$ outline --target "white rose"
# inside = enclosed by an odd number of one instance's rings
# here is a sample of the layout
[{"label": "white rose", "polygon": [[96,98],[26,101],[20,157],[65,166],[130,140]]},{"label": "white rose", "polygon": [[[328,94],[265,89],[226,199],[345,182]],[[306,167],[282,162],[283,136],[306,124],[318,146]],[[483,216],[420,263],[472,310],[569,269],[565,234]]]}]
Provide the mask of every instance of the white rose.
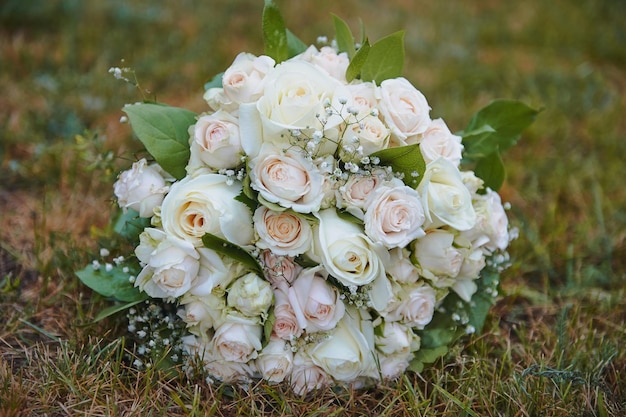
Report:
[{"label": "white rose", "polygon": [[261,253],[261,258],[264,269],[266,279],[270,282],[273,288],[278,288],[293,282],[302,269],[293,259],[289,257],[276,255],[271,250],[266,250]]},{"label": "white rose", "polygon": [[300,327],[307,330],[307,332],[325,331],[333,329],[345,313],[345,307],[340,298],[337,288],[328,284],[322,275],[322,271],[320,267],[303,270],[293,283],[288,292],[288,297]]},{"label": "white rose", "polygon": [[183,348],[190,357],[198,359],[201,361],[206,371],[210,376],[210,382],[218,381],[227,383],[250,382],[252,376],[255,372],[253,364],[247,363],[228,361],[224,360],[215,350],[214,344],[193,336],[186,336],[182,338]]},{"label": "white rose", "polygon": [[364,217],[365,233],[375,242],[383,244],[388,248],[403,247],[415,239],[426,235],[422,227],[425,220],[424,209],[418,193],[414,189],[403,184],[401,180],[396,180],[380,186],[370,195],[366,203],[366,209]]},{"label": "white rose", "polygon": [[237,321],[228,321],[219,326],[216,330],[212,342],[215,351],[222,358],[228,361],[243,363],[256,358],[262,347],[261,342],[262,326],[252,321],[241,320]]},{"label": "white rose", "polygon": [[376,367],[372,354],[374,346],[369,343],[366,336],[360,330],[358,324],[351,321],[342,320],[331,333],[329,338],[325,339],[314,346],[310,350],[310,354],[312,361],[335,379],[339,381],[351,382],[362,376],[371,376]]},{"label": "white rose", "polygon": [[301,59],[311,63],[327,72],[329,75],[343,83],[346,83],[346,71],[349,65],[349,58],[345,52],[339,53],[331,47],[325,46],[318,51],[314,45],[311,45],[305,52],[294,58],[297,59]]},{"label": "white rose", "polygon": [[462,156],[463,145],[461,143],[461,137],[452,134],[443,120],[440,118],[432,121],[423,135],[419,144],[420,150],[423,157],[427,164],[441,157],[445,158],[458,167],[460,163]]},{"label": "white rose", "polygon": [[405,78],[396,78],[383,81],[380,86],[381,104],[380,109],[383,116],[384,120],[391,130],[398,145],[404,145],[417,142],[417,136],[424,133],[428,127],[431,120],[429,114],[430,108],[424,95],[418,90]]},{"label": "white rose", "polygon": [[312,236],[312,229],[308,222],[303,218],[288,211],[278,212],[269,209],[263,206],[259,206],[255,212],[253,217],[255,229],[260,239],[255,245],[262,249],[269,249],[277,255],[297,256],[305,252],[309,249]]},{"label": "white rose", "polygon": [[434,313],[437,300],[435,290],[431,287],[427,285],[418,284],[416,285],[395,285],[395,301],[385,316],[385,319],[391,321],[401,321],[410,326],[418,329],[422,329],[431,322]]},{"label": "white rose", "polygon": [[300,325],[293,308],[289,300],[287,293],[288,289],[278,288],[274,288],[274,297],[275,301],[274,306],[274,313],[275,319],[273,327],[273,332],[280,338],[284,340],[291,340],[295,337],[299,337],[302,333],[303,329]]},{"label": "white rose", "polygon": [[273,292],[270,283],[259,277],[254,273],[249,273],[234,281],[228,290],[227,305],[236,309],[247,316],[253,317],[261,315],[269,309],[273,299]]},{"label": "white rose", "polygon": [[263,95],[264,80],[265,76],[271,71],[276,62],[269,56],[261,56],[257,57],[249,53],[244,53],[239,54],[228,69],[224,73],[222,79],[222,83],[225,95],[231,100],[238,103],[248,103],[257,101]]},{"label": "white rose", "polygon": [[121,173],[118,180],[114,184],[114,193],[117,198],[119,206],[125,210],[130,209],[137,211],[141,217],[152,217],[154,214],[154,209],[161,205],[165,195],[169,189],[159,167],[155,164],[147,165],[147,160],[144,158],[132,164],[132,168]]},{"label": "white rose", "polygon": [[223,110],[232,113],[236,113],[238,108],[238,103],[234,102],[228,97],[226,95],[223,88],[210,88],[204,93],[203,98],[207,103],[210,109],[214,111]]},{"label": "white rose", "polygon": [[346,87],[352,98],[351,105],[357,110],[359,115],[371,114],[372,110],[377,109],[378,104],[378,100],[377,96],[379,95],[378,88],[373,82],[362,82],[354,81]]},{"label": "white rose", "polygon": [[412,244],[413,258],[418,266],[423,276],[431,280],[437,281],[438,278],[454,278],[459,274],[464,258],[462,251],[454,246],[455,234],[438,228],[437,230],[429,231],[425,237],[417,240]]},{"label": "white rose", "polygon": [[217,287],[225,289],[236,276],[237,270],[229,263],[225,263],[221,256],[216,252],[207,248],[199,247],[196,249],[200,255],[200,267],[195,285],[190,289],[189,294],[201,296],[210,294]]},{"label": "white rose", "polygon": [[169,236],[163,240],[159,242],[140,274],[136,277],[135,286],[139,288],[153,298],[174,298],[182,296],[192,287],[197,276],[199,268],[199,255],[191,243]]},{"label": "white rose", "polygon": [[380,372],[383,380],[392,380],[400,377],[406,370],[410,364],[412,357],[411,353],[398,353],[400,354],[386,355],[379,355],[379,360]]},{"label": "white rose", "polygon": [[319,258],[328,272],[346,286],[359,286],[367,284],[379,277],[385,277],[384,261],[389,255],[382,245],[372,242],[358,225],[340,218],[334,209],[326,209],[314,214],[319,220],[319,224],[314,229],[313,254]]},{"label": "white rose", "polygon": [[147,227],[139,235],[140,244],[135,249],[135,254],[139,260],[142,266],[148,264],[153,253],[161,242],[167,238],[167,234],[160,229]]},{"label": "white rose", "polygon": [[238,245],[243,246],[250,244],[253,237],[253,230],[251,214],[247,206],[234,198],[240,194],[242,187],[240,183],[234,181],[230,186],[228,177],[217,174],[204,174],[193,178],[187,177],[174,184],[162,204],[161,213],[163,228],[166,233],[189,241],[198,246],[202,244],[201,239],[204,234],[208,233],[218,236]]},{"label": "white rose", "polygon": [[353,143],[355,148],[359,149],[361,155],[369,155],[375,152],[386,148],[389,142],[390,134],[389,129],[385,126],[379,118],[372,116],[366,116],[358,123],[349,124],[345,133],[344,140],[347,139],[347,143]]},{"label": "white rose", "polygon": [[425,211],[426,223],[425,228],[436,228],[445,224],[460,231],[472,229],[476,222],[476,214],[472,205],[472,198],[470,193],[463,183],[458,169],[450,162],[442,157],[426,165],[426,170],[417,190],[420,194]]},{"label": "white rose", "polygon": [[476,195],[478,190],[483,188],[484,185],[484,181],[475,175],[474,171],[461,171],[461,175],[462,181],[472,196]]},{"label": "white rose", "polygon": [[[265,78],[265,88],[264,93],[257,103],[257,108],[260,113],[266,139],[276,138],[288,130],[302,130],[319,129],[322,127],[318,118],[327,114],[323,103],[328,100],[332,101],[335,90],[341,86],[340,82],[331,77],[313,64],[300,60],[284,61],[275,67]],[[326,121],[325,130],[336,126],[342,121],[340,116],[331,116]]]},{"label": "white rose", "polygon": [[205,166],[215,170],[234,168],[241,164],[241,157],[243,153],[240,137],[238,122],[237,118],[224,111],[220,110],[213,114],[200,116],[195,124],[189,128],[191,137],[190,144],[190,159],[186,169],[190,175],[194,174],[197,170]]},{"label": "white rose", "polygon": [[256,360],[256,365],[263,379],[272,382],[281,382],[290,376],[293,365],[293,353],[285,341],[276,337],[272,337],[269,342],[262,350],[259,354]]},{"label": "white rose", "polygon": [[284,153],[280,152],[270,145],[264,143],[258,155],[249,162],[249,171],[252,187],[259,192],[260,196],[269,202],[278,204],[283,207],[290,208],[299,213],[310,213],[318,210],[324,197],[323,188],[324,178],[315,165],[297,152],[290,152]]},{"label": "white rose", "polygon": [[497,250],[505,250],[509,244],[508,219],[500,198],[498,193],[490,189],[483,195],[476,195],[474,201],[474,205],[477,215],[477,221],[475,227],[463,234],[466,237],[472,241],[475,246],[482,246],[490,252]]},{"label": "white rose", "polygon": [[290,384],[295,393],[299,395],[304,395],[308,392],[326,387],[332,384],[332,379],[322,368],[313,363],[309,355],[301,348],[294,356],[293,367],[290,378]]},{"label": "white rose", "polygon": [[187,325],[187,330],[196,335],[208,339],[207,330],[217,327],[224,322],[224,318],[223,313],[226,307],[225,298],[221,295],[210,294],[199,297],[187,293],[180,301],[183,307],[177,313]]}]

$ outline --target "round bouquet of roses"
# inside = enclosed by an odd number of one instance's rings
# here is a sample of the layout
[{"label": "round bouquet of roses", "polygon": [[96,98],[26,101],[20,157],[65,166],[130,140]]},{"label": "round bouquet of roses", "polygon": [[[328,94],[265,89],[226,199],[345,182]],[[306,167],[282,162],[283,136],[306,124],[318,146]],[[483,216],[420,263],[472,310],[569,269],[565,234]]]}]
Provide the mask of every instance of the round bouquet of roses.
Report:
[{"label": "round bouquet of roses", "polygon": [[175,358],[200,365],[212,380],[241,384],[254,379],[289,383],[298,394],[329,385],[361,386],[397,377],[408,369],[417,370],[441,356],[460,335],[480,329],[496,291],[499,273],[507,261],[506,250],[511,238],[506,214],[496,189],[502,183],[499,151],[515,142],[520,130],[532,120],[534,111],[517,102],[497,101],[476,114],[462,135],[453,134],[442,119],[431,119],[429,102],[419,90],[399,74],[402,68],[402,33],[396,33],[371,45],[365,39],[355,45],[347,25],[336,17],[337,40],[319,48],[302,44],[284,26],[269,2],[265,12],[266,55],[239,54],[229,68],[206,87],[207,112],[200,114],[156,103],[129,104],[124,109],[134,131],[152,157],[135,162],[114,184],[114,194],[124,211],[117,229],[136,243],[135,258],[126,256],[103,268],[97,263],[78,273],[83,281],[103,294],[135,306],[147,299],[172,304],[185,330],[176,334],[183,353]]}]

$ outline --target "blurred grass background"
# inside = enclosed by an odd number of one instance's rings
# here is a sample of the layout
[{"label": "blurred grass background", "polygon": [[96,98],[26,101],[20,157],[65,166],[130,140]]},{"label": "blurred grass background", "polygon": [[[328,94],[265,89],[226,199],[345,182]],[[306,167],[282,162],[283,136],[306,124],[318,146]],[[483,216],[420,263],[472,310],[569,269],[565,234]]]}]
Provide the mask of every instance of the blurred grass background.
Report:
[{"label": "blurred grass background", "polygon": [[[619,0],[573,0],[502,2],[492,0],[431,2],[402,0],[288,1],[276,0],[289,28],[307,43],[314,43],[318,35],[333,36],[331,12],[345,19],[358,34],[361,19],[371,41],[398,30],[406,30],[405,76],[425,94],[432,108],[431,117],[443,117],[452,130],[461,130],[474,112],[494,98],[515,98],[543,111],[516,147],[503,156],[509,174],[501,195],[512,204],[511,223],[520,228],[520,238],[512,244],[513,265],[503,276],[503,291],[485,335],[446,359],[460,379],[449,386],[435,370],[428,378],[439,378],[457,402],[424,384],[422,400],[441,415],[459,415],[460,402],[481,411],[477,415],[531,415],[552,402],[551,415],[626,415],[626,298],[626,196],[624,155],[626,151],[626,2]],[[103,336],[106,327],[76,328],[101,307],[78,283],[72,272],[88,262],[97,249],[98,230],[108,224],[114,175],[131,164],[139,145],[119,120],[123,104],[142,100],[136,89],[108,74],[110,66],[133,67],[143,88],[160,101],[201,112],[207,109],[202,100],[203,84],[230,64],[239,51],[263,54],[260,19],[263,6],[262,0],[106,0],[5,0],[0,3],[0,322],[0,381],[0,404],[27,404],[29,410],[56,410],[54,404],[70,400],[58,393],[21,403],[19,398],[34,394],[21,380],[42,383],[50,377],[46,368],[33,368],[31,353],[62,338],[79,352],[90,336]],[[497,377],[466,369],[463,355],[500,366]],[[465,389],[463,372],[494,388],[482,397]],[[340,405],[327,412],[359,412],[337,399]],[[571,372],[581,372],[587,381],[578,387]],[[526,402],[521,401],[522,389],[536,389]],[[498,413],[497,404],[521,411]],[[571,374],[546,374],[549,367]],[[528,387],[529,374],[535,385]]]}]

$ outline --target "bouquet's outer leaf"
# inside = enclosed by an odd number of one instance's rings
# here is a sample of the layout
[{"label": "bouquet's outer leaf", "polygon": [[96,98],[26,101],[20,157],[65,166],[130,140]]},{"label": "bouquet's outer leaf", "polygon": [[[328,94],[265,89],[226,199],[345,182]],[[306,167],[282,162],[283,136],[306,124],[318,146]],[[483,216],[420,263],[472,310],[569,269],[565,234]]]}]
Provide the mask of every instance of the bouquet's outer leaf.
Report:
[{"label": "bouquet's outer leaf", "polygon": [[263,269],[256,259],[249,253],[241,247],[217,236],[206,233],[202,239],[204,246],[217,252],[225,255],[241,263],[260,276],[263,277],[264,273]]},{"label": "bouquet's outer leaf", "polygon": [[463,137],[464,153],[464,158],[476,160],[496,152],[503,152],[517,142],[523,130],[527,128],[535,119],[540,111],[534,109],[519,101],[500,99],[492,102],[474,114],[466,129],[459,134]]},{"label": "bouquet's outer leaf", "polygon": [[306,51],[307,45],[288,29],[286,29],[288,49],[288,55],[290,58],[300,54]]},{"label": "bouquet's outer leaf", "polygon": [[196,122],[196,114],[186,109],[153,103],[140,103],[126,106],[122,109],[128,116],[134,133],[140,140],[162,168],[177,179],[182,179],[186,174],[185,168],[190,157],[189,138],[188,128]]},{"label": "bouquet's outer leaf", "polygon": [[129,208],[126,212],[121,211],[114,224],[113,229],[116,233],[133,242],[137,241],[139,236],[145,228],[150,226],[150,219],[140,217],[138,212]]},{"label": "bouquet's outer leaf", "polygon": [[147,298],[147,294],[144,298],[122,304],[118,304],[110,306],[100,311],[94,319],[92,323],[98,322],[119,312],[126,310],[142,302]]},{"label": "bouquet's outer leaf", "polygon": [[223,78],[224,72],[223,72],[216,74],[211,80],[204,84],[204,90],[206,91],[212,88],[222,88],[223,86]]},{"label": "bouquet's outer leaf", "polygon": [[406,185],[416,189],[426,169],[426,165],[418,144],[413,144],[400,147],[390,148],[373,153],[370,157],[379,157],[381,166],[391,166],[394,172],[404,174],[403,180]]},{"label": "bouquet's outer leaf", "polygon": [[495,151],[483,158],[479,159],[474,169],[475,175],[482,179],[484,182],[485,187],[488,187],[495,191],[499,190],[503,183],[505,178],[505,168],[499,152]]},{"label": "bouquet's outer leaf", "polygon": [[361,79],[364,81],[373,81],[379,84],[385,80],[399,77],[402,75],[404,63],[404,31],[398,31],[379,40],[372,45],[366,60],[361,69]]},{"label": "bouquet's outer leaf", "polygon": [[276,4],[271,0],[265,0],[265,3],[262,16],[262,29],[266,55],[271,57],[275,60],[277,64],[286,60],[289,56],[289,49],[287,31],[283,18]]},{"label": "bouquet's outer leaf", "polygon": [[354,38],[350,29],[346,22],[336,15],[332,14],[335,30],[335,35],[339,52],[346,52],[349,58],[352,59],[356,52],[355,47]]},{"label": "bouquet's outer leaf", "polygon": [[346,71],[346,78],[348,82],[350,82],[357,78],[359,75],[363,66],[367,60],[371,47],[368,40],[366,38],[363,43],[354,56],[350,61],[350,63]]},{"label": "bouquet's outer leaf", "polygon": [[75,273],[82,282],[96,292],[105,297],[109,297],[126,302],[131,302],[146,299],[146,294],[142,293],[129,282],[129,274],[123,271],[121,266],[114,266],[108,271],[103,267],[96,270],[90,265]]}]

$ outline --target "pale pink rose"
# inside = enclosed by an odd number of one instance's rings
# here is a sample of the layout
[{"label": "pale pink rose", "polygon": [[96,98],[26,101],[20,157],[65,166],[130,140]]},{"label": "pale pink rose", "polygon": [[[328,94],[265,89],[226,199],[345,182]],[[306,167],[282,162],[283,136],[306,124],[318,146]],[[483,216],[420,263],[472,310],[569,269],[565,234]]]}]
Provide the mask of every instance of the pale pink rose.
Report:
[{"label": "pale pink rose", "polygon": [[279,212],[271,210],[261,205],[255,212],[253,217],[255,229],[260,239],[255,245],[262,249],[269,249],[277,255],[297,256],[307,251],[310,247],[312,236],[312,229],[308,222],[303,218],[291,212],[287,211]]},{"label": "pale pink rose", "polygon": [[354,174],[349,177],[347,181],[340,189],[340,198],[338,198],[338,204],[340,208],[346,208],[351,213],[357,216],[358,218],[363,219],[363,209],[367,200],[370,195],[383,181],[383,177],[379,175],[364,175]]},{"label": "pale pink rose", "polygon": [[271,283],[274,288],[283,287],[287,284],[291,284],[295,279],[302,269],[302,267],[293,261],[293,258],[276,255],[271,250],[266,250],[261,253],[261,258],[264,268],[266,279]]},{"label": "pale pink rose", "polygon": [[320,367],[314,364],[310,357],[301,349],[295,354],[294,359],[292,372],[290,378],[290,384],[295,393],[299,395],[304,395],[311,391],[320,389],[331,385],[333,381],[331,377]]},{"label": "pale pink rose", "polygon": [[263,379],[272,382],[281,382],[290,376],[293,366],[293,353],[289,345],[283,340],[279,338],[272,337],[269,342],[262,350],[259,354],[256,360],[256,365]]},{"label": "pale pink rose", "polygon": [[440,118],[432,121],[423,135],[419,144],[421,153],[424,159],[427,164],[441,157],[445,158],[458,167],[462,157],[463,146],[461,142],[461,137],[451,133],[444,121]]},{"label": "pale pink rose", "polygon": [[247,363],[228,361],[215,352],[213,343],[194,336],[186,336],[182,338],[183,348],[190,357],[199,359],[202,363],[206,371],[210,376],[208,381],[213,382],[217,381],[228,383],[249,382],[252,375],[256,372],[252,362]]},{"label": "pale pink rose", "polygon": [[296,278],[288,292],[288,297],[297,319],[300,327],[310,332],[322,331],[332,329],[343,316],[345,312],[345,307],[342,301],[340,300],[338,291],[335,287],[328,284],[322,274],[323,272],[320,267],[303,270],[301,274]]},{"label": "pale pink rose", "polygon": [[274,288],[274,300],[275,298],[274,310],[275,320],[273,328],[273,332],[280,338],[284,340],[290,340],[295,337],[299,337],[302,333],[303,329],[300,325],[288,297],[287,293],[288,289],[278,288]]},{"label": "pale pink rose", "polygon": [[251,321],[240,320],[240,322],[234,321],[225,322],[217,328],[212,340],[214,351],[222,358],[227,361],[243,363],[256,358],[262,347],[261,342],[262,330],[262,326]]},{"label": "pale pink rose", "polygon": [[261,56],[257,57],[249,53],[239,53],[228,69],[224,73],[222,79],[222,83],[225,95],[234,102],[241,103],[249,103],[257,101],[263,93],[264,83],[265,76],[271,71],[276,62],[270,57],[266,56]]},{"label": "pale pink rose", "polygon": [[210,109],[213,111],[223,110],[234,114],[237,113],[238,103],[234,102],[224,93],[224,89],[220,87],[221,88],[211,88],[206,91],[203,96],[204,99],[207,103]]},{"label": "pale pink rose", "polygon": [[411,142],[417,141],[417,137],[425,132],[431,121],[429,114],[430,108],[424,95],[418,90],[405,78],[387,79],[381,83],[380,88],[381,101],[380,109],[384,120],[391,130],[397,145],[405,145]]},{"label": "pale pink rose", "polygon": [[375,152],[386,148],[389,142],[390,135],[390,131],[382,122],[379,118],[372,116],[365,116],[360,122],[348,125],[345,134],[345,139],[348,139],[348,143],[353,143],[355,148],[359,147],[362,155],[369,155]]},{"label": "pale pink rose", "polygon": [[119,206],[125,210],[130,209],[137,211],[140,217],[152,217],[154,214],[154,209],[161,205],[165,195],[169,190],[161,170],[156,164],[148,165],[146,159],[144,158],[132,164],[132,168],[121,173],[118,180],[114,184],[114,193],[117,198]]},{"label": "pale pink rose", "polygon": [[431,322],[434,312],[437,300],[435,290],[430,286],[417,284],[419,285],[401,286],[396,286],[395,290],[395,300],[389,311],[385,315],[385,320],[396,321],[401,320],[406,324],[418,329],[422,329]]},{"label": "pale pink rose", "polygon": [[383,244],[386,248],[403,247],[415,239],[426,235],[422,227],[425,220],[424,209],[419,194],[412,188],[404,185],[401,180],[396,180],[380,186],[370,195],[366,203],[364,221],[366,234],[375,242]]},{"label": "pale pink rose", "polygon": [[323,188],[324,178],[315,165],[298,152],[290,152],[284,153],[279,151],[271,145],[265,143],[256,157],[249,161],[251,184],[252,188],[259,192],[260,196],[269,202],[278,204],[283,207],[290,208],[299,213],[310,213],[318,210],[324,197]]},{"label": "pale pink rose", "polygon": [[318,51],[315,46],[311,45],[304,53],[296,57],[296,59],[301,59],[312,63],[316,66],[323,69],[332,77],[344,83],[346,83],[345,73],[349,65],[349,58],[345,52],[339,53],[331,47],[325,46]]},{"label": "pale pink rose", "polygon": [[370,114],[373,110],[377,108],[378,102],[378,87],[372,82],[364,82],[354,81],[346,86],[352,98],[351,105],[357,110],[359,115]]},{"label": "pale pink rose", "polygon": [[191,138],[190,150],[191,154],[187,172],[192,173],[204,165],[214,170],[234,168],[242,164],[241,158],[243,151],[240,138],[238,119],[223,110],[219,110],[213,114],[200,116],[195,124],[190,127]]}]

